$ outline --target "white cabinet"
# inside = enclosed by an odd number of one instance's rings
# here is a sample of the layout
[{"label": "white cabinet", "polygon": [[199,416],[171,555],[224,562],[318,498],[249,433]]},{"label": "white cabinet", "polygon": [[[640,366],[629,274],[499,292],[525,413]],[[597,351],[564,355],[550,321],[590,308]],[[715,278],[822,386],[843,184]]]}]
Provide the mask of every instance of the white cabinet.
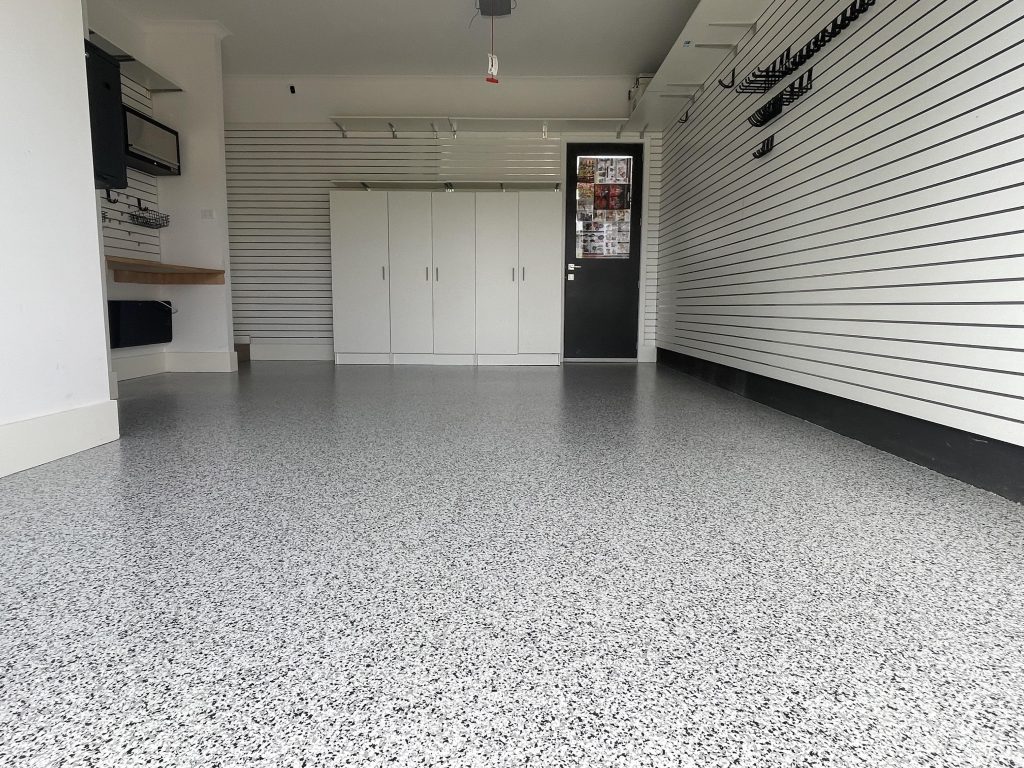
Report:
[{"label": "white cabinet", "polygon": [[388,245],[390,261],[390,294],[391,352],[428,354],[434,351],[432,308],[432,228],[431,195],[408,191],[388,192]]},{"label": "white cabinet", "polygon": [[519,192],[519,268],[518,353],[523,354],[559,354],[561,347],[562,323],[562,228],[563,224],[561,193],[553,191]]},{"label": "white cabinet", "polygon": [[335,350],[337,363],[415,363],[500,365],[560,363],[562,319],[562,198],[558,192],[444,192],[410,191],[374,192],[337,190],[331,193],[332,272]]},{"label": "white cabinet", "polygon": [[363,355],[352,360],[367,362],[387,362],[379,357],[390,353],[390,313],[388,273],[389,258],[387,193],[338,191],[331,194],[331,235],[334,342],[336,355]]},{"label": "white cabinet", "polygon": [[476,268],[475,194],[462,192],[446,193],[432,193],[433,204],[432,219],[434,285],[433,290],[433,350],[436,354],[459,355],[471,355],[475,353]]},{"label": "white cabinet", "polygon": [[476,350],[479,355],[509,355],[518,353],[518,241],[519,235],[518,194],[496,193],[476,193]]}]

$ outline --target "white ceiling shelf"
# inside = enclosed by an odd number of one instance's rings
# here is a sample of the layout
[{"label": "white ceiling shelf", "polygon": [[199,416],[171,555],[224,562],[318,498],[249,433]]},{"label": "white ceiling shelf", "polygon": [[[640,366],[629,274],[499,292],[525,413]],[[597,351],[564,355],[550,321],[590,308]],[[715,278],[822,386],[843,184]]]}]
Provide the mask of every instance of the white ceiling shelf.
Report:
[{"label": "white ceiling shelf", "polygon": [[332,180],[333,186],[338,189],[374,191],[398,191],[403,190],[426,191],[508,191],[555,191],[561,188],[560,182],[472,181],[370,181]]},{"label": "white ceiling shelf", "polygon": [[335,116],[330,118],[344,135],[351,133],[380,133],[394,137],[416,135],[454,137],[460,132],[473,133],[531,133],[542,135],[557,133],[613,133],[620,130],[625,118],[564,118],[521,117],[410,116]]},{"label": "white ceiling shelf", "polygon": [[727,56],[735,52],[756,30],[756,21],[769,6],[769,0],[702,0],[686,24],[682,32],[646,89],[624,127],[626,131],[665,131],[703,91],[706,82]]},{"label": "white ceiling shelf", "polygon": [[182,88],[100,35],[90,30],[89,39],[95,45],[118,61],[121,68],[121,72],[135,82],[143,86],[153,93],[172,92],[181,92]]}]

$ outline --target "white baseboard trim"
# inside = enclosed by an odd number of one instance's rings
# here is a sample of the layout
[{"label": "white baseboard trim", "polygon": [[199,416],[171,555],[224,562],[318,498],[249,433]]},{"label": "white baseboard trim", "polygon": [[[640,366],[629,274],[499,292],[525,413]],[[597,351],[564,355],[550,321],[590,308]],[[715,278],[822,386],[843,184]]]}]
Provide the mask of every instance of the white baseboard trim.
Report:
[{"label": "white baseboard trim", "polygon": [[116,401],[109,400],[94,404],[17,422],[0,425],[0,477],[27,469],[119,439],[118,409]]},{"label": "white baseboard trim", "polygon": [[478,355],[477,362],[478,366],[559,366],[561,357],[556,353],[548,354],[521,354],[499,355]]},{"label": "white baseboard trim", "polygon": [[339,353],[335,355],[335,363],[338,365],[350,364],[363,365],[387,365],[391,364],[391,353]]},{"label": "white baseboard trim", "polygon": [[270,343],[258,341],[250,341],[250,359],[254,361],[330,361],[334,360],[333,344],[292,344]]},{"label": "white baseboard trim", "polygon": [[237,353],[233,350],[211,352],[166,352],[166,371],[171,372],[234,372],[238,370]]},{"label": "white baseboard trim", "polygon": [[111,366],[116,376],[117,381],[121,381],[163,373],[167,371],[165,355],[162,351],[131,355],[111,356]]},{"label": "white baseboard trim", "polygon": [[394,365],[425,365],[456,366],[460,365],[473,366],[477,362],[474,354],[438,354],[394,353],[392,357]]}]

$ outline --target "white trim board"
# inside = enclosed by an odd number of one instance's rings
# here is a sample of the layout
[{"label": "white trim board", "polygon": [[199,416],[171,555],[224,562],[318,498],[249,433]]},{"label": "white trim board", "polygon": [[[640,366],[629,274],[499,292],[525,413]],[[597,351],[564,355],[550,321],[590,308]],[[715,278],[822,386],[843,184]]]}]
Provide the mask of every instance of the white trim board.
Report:
[{"label": "white trim board", "polygon": [[235,372],[238,368],[237,353],[233,350],[228,351],[202,352],[166,352],[166,371],[171,372]]},{"label": "white trim board", "polygon": [[47,463],[118,439],[119,433],[117,401],[109,400],[95,404],[25,420],[0,425],[0,477]]},{"label": "white trim board", "polygon": [[165,351],[154,351],[137,354],[115,354],[120,350],[115,350],[111,357],[111,367],[117,381],[121,381],[158,374],[166,372]]},{"label": "white trim board", "polygon": [[332,361],[334,357],[333,345],[329,342],[325,344],[305,343],[275,343],[252,340],[248,342],[250,346],[250,360],[257,361]]}]

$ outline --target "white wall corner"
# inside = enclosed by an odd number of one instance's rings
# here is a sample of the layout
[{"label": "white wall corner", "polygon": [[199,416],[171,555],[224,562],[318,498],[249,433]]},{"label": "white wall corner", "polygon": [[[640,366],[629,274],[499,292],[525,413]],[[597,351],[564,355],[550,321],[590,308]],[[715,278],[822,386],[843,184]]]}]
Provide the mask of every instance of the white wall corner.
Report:
[{"label": "white wall corner", "polygon": [[0,477],[27,469],[119,439],[118,407],[116,401],[109,400],[98,403],[21,421],[0,425]]},{"label": "white wall corner", "polygon": [[647,345],[638,347],[638,355],[637,359],[639,363],[652,363],[657,362],[657,348],[652,345]]}]

